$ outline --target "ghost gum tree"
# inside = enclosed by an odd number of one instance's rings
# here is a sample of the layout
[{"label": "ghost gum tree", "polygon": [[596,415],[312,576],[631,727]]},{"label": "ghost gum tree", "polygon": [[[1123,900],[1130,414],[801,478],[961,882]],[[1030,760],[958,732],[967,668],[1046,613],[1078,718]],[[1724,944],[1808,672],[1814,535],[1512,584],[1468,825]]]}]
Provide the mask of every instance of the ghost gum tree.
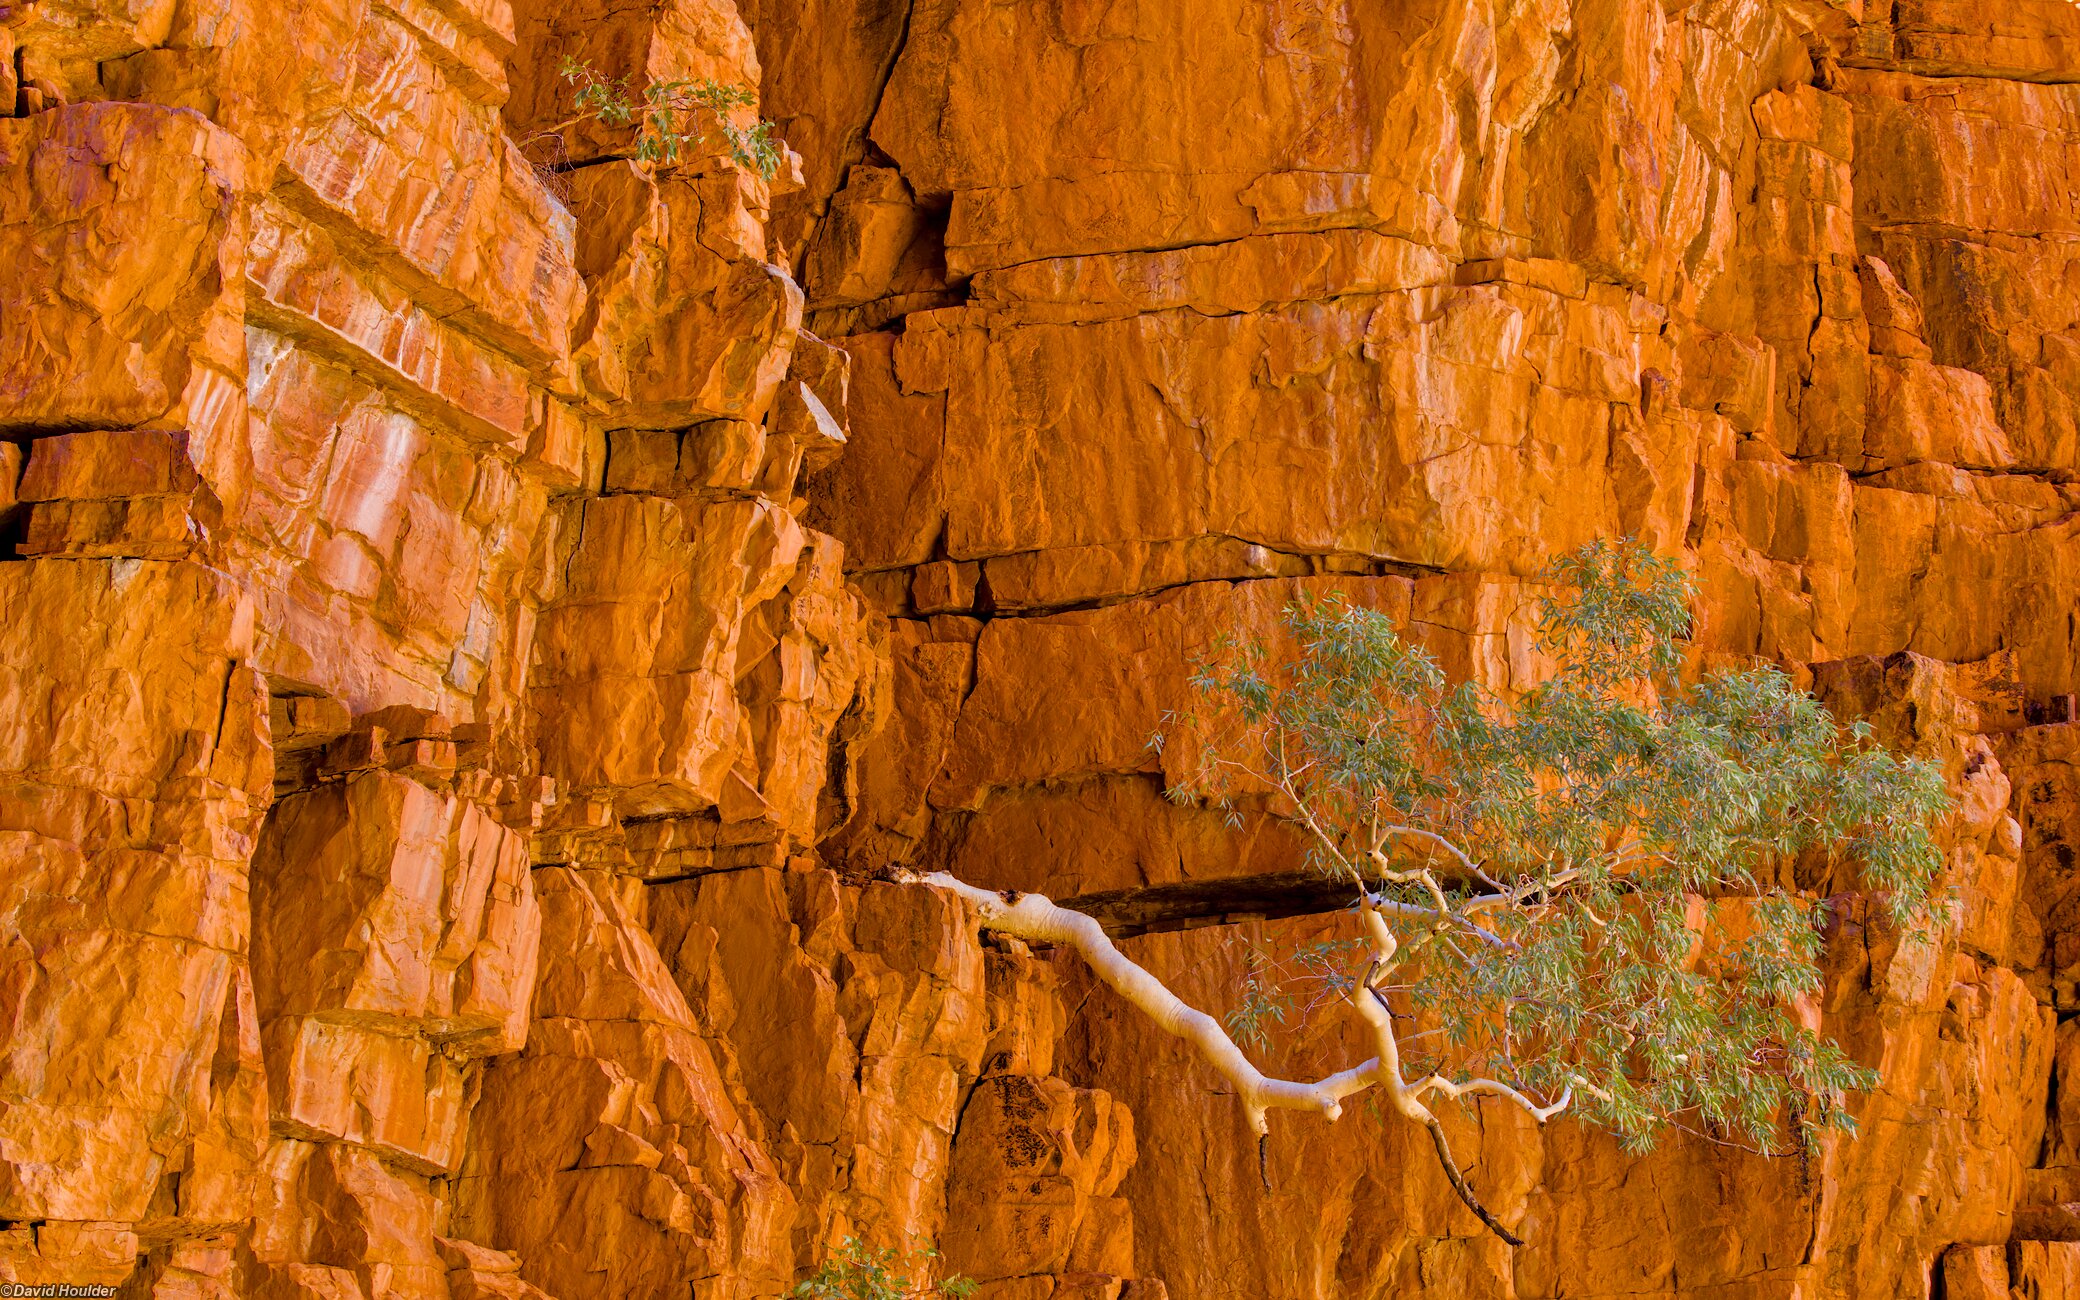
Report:
[{"label": "ghost gum tree", "polygon": [[[1903,925],[1928,906],[1942,858],[1930,834],[1949,801],[1934,765],[1893,756],[1859,723],[1844,725],[1776,668],[1760,666],[1681,680],[1691,589],[1677,566],[1631,543],[1593,543],[1557,564],[1538,628],[1555,673],[1510,705],[1470,684],[1455,685],[1384,616],[1333,598],[1287,608],[1288,649],[1231,641],[1196,667],[1193,708],[1169,719],[1157,742],[1189,747],[1186,779],[1170,794],[1231,810],[1251,800],[1304,827],[1316,868],[1349,885],[1349,938],[1313,944],[1281,964],[1305,976],[1296,987],[1253,972],[1225,1023],[1185,1003],[1115,946],[1098,921],[1037,896],[981,891],[942,872],[917,879],[969,899],[988,931],[1077,950],[1099,977],[1231,1081],[1261,1145],[1274,1109],[1337,1119],[1352,1096],[1378,1089],[1392,1113],[1425,1127],[1452,1188],[1498,1237],[1521,1244],[1483,1205],[1453,1157],[1437,1107],[1492,1096],[1546,1122],[1564,1111],[1642,1151],[1671,1123],[1771,1153],[1808,1151],[1827,1130],[1854,1130],[1844,1100],[1877,1080],[1816,1029],[1825,903],[1787,887],[1791,858],[1818,853],[1853,866],[1886,915]],[[1267,1077],[1237,1042],[1264,1047],[1308,990],[1343,1000],[1363,1027],[1372,1058],[1313,1082]]]}]

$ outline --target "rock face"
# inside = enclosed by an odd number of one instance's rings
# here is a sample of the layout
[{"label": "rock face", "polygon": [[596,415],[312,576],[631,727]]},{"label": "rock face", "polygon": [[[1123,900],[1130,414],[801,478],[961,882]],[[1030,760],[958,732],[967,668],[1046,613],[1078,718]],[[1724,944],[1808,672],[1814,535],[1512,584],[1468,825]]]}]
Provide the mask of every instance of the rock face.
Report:
[{"label": "rock face", "polygon": [[[1477,0],[987,4],[985,0],[0,0],[0,1282],[106,1284],[143,1297],[777,1297],[841,1238],[936,1243],[988,1300],[1676,1295],[1861,1300],[2080,1295],[2080,188],[2080,8],[2061,0]],[[1636,1159],[1595,1133],[1490,1109],[1451,1121],[1485,1196],[1530,1244],[1511,1252],[1458,1205],[1411,1131],[1370,1118],[1278,1124],[1264,1161],[1211,1074],[1063,957],[980,940],[958,904],[873,877],[900,864],[1063,897],[1190,886],[1203,918],[1298,859],[1289,829],[1170,805],[1148,731],[1181,696],[1190,654],[1307,591],[1339,590],[1403,619],[1456,675],[1522,684],[1539,570],[1558,550],[1618,533],[1644,537],[1698,573],[1701,662],[1763,656],[1949,772],[1962,810],[1946,832],[1956,906],[1927,932],[1893,933],[1838,880],[1826,1023],[1887,1081],[1860,1109],[1861,1134],[1799,1168],[1684,1138]],[[701,77],[753,89],[792,151],[769,179],[704,140],[677,169],[637,165],[629,131],[573,123],[566,56],[642,82]],[[1130,938],[1131,953],[1202,1005],[1222,1007],[1241,959],[1220,928]],[[1327,1026],[1275,1063],[1295,1071],[1344,1061],[1356,1046]]]}]

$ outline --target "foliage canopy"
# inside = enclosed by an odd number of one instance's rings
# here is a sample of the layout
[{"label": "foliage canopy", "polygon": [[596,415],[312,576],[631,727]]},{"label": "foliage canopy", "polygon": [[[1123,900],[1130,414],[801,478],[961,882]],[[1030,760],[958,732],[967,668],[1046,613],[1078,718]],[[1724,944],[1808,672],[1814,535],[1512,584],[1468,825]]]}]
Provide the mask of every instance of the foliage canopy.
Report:
[{"label": "foliage canopy", "polygon": [[1818,1031],[1819,960],[1828,903],[1787,888],[1786,862],[1803,853],[1852,861],[1890,919],[1903,924],[1928,906],[1942,859],[1929,831],[1950,800],[1933,764],[1890,754],[1861,723],[1844,725],[1780,671],[1763,665],[1683,680],[1690,586],[1676,565],[1630,543],[1594,543],[1558,562],[1537,630],[1554,673],[1510,703],[1472,684],[1449,685],[1437,663],[1382,615],[1334,597],[1287,608],[1288,651],[1255,640],[1224,643],[1195,673],[1196,703],[1158,738],[1192,748],[1172,797],[1227,806],[1263,800],[1307,829],[1317,867],[1344,877],[1395,933],[1386,946],[1330,939],[1254,967],[1225,1023],[1236,1038],[1261,1047],[1304,1000],[1373,989],[1392,1017],[1424,1028],[1406,1036],[1438,1092],[1483,1080],[1537,1111],[1566,1105],[1640,1150],[1668,1123],[1695,1123],[1711,1136],[1773,1150],[1853,1126],[1844,1099],[1876,1079]]}]

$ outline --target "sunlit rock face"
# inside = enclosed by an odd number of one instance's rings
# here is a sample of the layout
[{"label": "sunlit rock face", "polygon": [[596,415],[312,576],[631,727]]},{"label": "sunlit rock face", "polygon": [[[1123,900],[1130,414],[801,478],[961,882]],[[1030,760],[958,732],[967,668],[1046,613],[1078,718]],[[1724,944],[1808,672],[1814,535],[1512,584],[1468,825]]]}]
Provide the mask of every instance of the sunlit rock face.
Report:
[{"label": "sunlit rock face", "polygon": [[[777,1297],[840,1239],[935,1242],[988,1300],[1688,1296],[1733,1300],[2080,1297],[2080,604],[2080,10],[2064,0],[1423,0],[1049,0],[0,0],[0,1282],[103,1284],[160,1297]],[[980,939],[961,904],[876,877],[901,864],[1058,896],[1190,886],[1202,919],[1299,858],[1288,828],[1172,806],[1148,733],[1183,696],[1188,658],[1303,594],[1338,591],[1401,619],[1451,672],[1509,692],[1533,681],[1532,604],[1556,552],[1614,534],[1643,537],[1697,574],[1699,664],[1766,658],[1950,775],[1949,910],[1913,933],[1888,928],[1850,875],[1799,877],[1834,900],[1824,1019],[1886,1082],[1860,1105],[1861,1136],[1799,1164],[1677,1135],[1652,1156],[1490,1106],[1449,1120],[1472,1177],[1529,1244],[1511,1251],[1460,1206],[1414,1132],[1370,1115],[1278,1122],[1263,1160],[1218,1078],[1062,956]],[[665,173],[630,161],[631,136],[572,118],[566,56],[638,82],[702,77],[753,89],[793,154],[768,178],[705,146]],[[1124,946],[1198,1004],[1222,1007],[1241,967],[1224,929],[1156,930]],[[1333,1017],[1281,1050],[1281,1069],[1336,1068],[1362,1053]]]}]

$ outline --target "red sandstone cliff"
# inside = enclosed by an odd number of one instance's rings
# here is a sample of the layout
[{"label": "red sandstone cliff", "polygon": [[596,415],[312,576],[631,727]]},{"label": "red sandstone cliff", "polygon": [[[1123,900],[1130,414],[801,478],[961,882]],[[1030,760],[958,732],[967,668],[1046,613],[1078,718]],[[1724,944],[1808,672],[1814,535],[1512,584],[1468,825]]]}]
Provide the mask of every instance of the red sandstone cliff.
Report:
[{"label": "red sandstone cliff", "polygon": [[[990,1300],[1271,1300],[1383,1296],[2080,1297],[2080,1091],[2080,725],[2080,8],[2061,0],[559,0],[0,0],[0,322],[0,1280],[113,1284],[159,1297],[774,1297],[840,1235],[935,1237]],[[1225,879],[1293,865],[1286,834],[1171,808],[1145,737],[1213,629],[1263,621],[1295,590],[1339,584],[1411,620],[1450,668],[1506,688],[1525,671],[1529,580],[1558,549],[1621,532],[1687,556],[1701,577],[1704,652],[1775,659],[1954,775],[1953,916],[1927,933],[1891,934],[1847,898],[1830,950],[1829,1024],[1888,1080],[1862,1107],[1863,1136],[1802,1169],[1680,1140],[1641,1160],[1580,1129],[1491,1110],[1455,1134],[1490,1202],[1530,1240],[1514,1252],[1480,1230],[1406,1131],[1372,1122],[1356,1151],[1299,1119],[1277,1125],[1266,1192],[1240,1116],[1213,1077],[1062,959],[982,943],[954,903],[865,876],[899,862],[1062,896],[1185,884],[1217,916]],[[753,84],[796,155],[771,183],[711,156],[658,180],[611,131],[568,129],[567,53],[615,74]],[[1134,956],[1213,1004],[1234,972],[1210,930],[1134,938]],[[1327,1029],[1293,1061],[1343,1055]]]}]

